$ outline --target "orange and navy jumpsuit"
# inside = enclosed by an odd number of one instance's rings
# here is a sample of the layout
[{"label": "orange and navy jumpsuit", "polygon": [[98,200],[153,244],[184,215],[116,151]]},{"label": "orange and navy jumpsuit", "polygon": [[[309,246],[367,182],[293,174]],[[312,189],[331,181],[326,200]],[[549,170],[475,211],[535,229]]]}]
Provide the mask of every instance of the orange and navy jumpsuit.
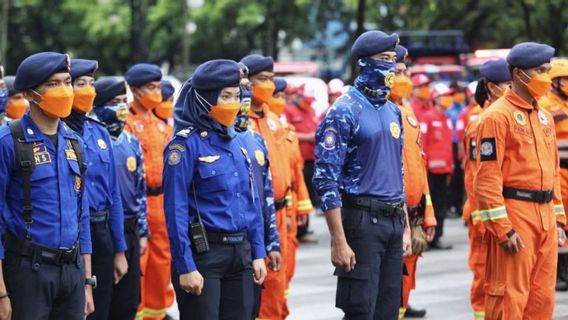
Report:
[{"label": "orange and navy jumpsuit", "polygon": [[467,126],[463,135],[463,143],[465,152],[464,173],[465,190],[467,195],[467,199],[464,205],[463,218],[466,223],[468,228],[469,248],[468,265],[473,274],[472,284],[470,290],[470,300],[474,313],[474,320],[482,320],[485,316],[485,293],[484,289],[485,281],[485,273],[487,253],[487,245],[484,237],[485,231],[478,212],[473,183],[475,175],[477,171],[476,152],[476,147],[477,127],[480,115],[483,109],[478,106],[476,106],[468,112],[467,122]]},{"label": "orange and navy jumpsuit", "polygon": [[[287,132],[284,126],[276,115],[269,110],[268,106],[264,103],[262,117],[258,114],[251,110],[249,114],[251,123],[251,128],[262,135],[266,143],[268,151],[270,164],[270,170],[273,179],[274,197],[276,213],[276,222],[280,239],[287,239],[287,232],[286,217],[287,213],[286,204],[286,198],[289,193],[291,182],[290,162],[289,158],[285,156],[288,152],[287,141]],[[265,319],[276,320],[283,319],[283,312],[286,301],[286,290],[287,286],[286,275],[287,262],[286,258],[288,254],[287,241],[281,240],[281,250],[282,262],[280,271],[275,272],[268,268],[267,269],[268,274],[263,284],[263,288],[261,292],[261,303],[259,315],[259,319]]]},{"label": "orange and navy jumpsuit", "polygon": [[[295,128],[289,124],[285,126],[287,133],[286,138],[291,168],[291,192],[289,196],[290,201],[287,201],[286,213],[291,222],[291,226],[287,231],[287,253],[285,258],[286,262],[286,300],[288,297],[289,287],[293,276],[295,272],[296,252],[298,247],[297,232],[298,228],[297,221],[297,217],[302,216],[309,215],[313,209],[307,187],[305,183],[303,171],[304,167],[304,162],[300,150],[299,141],[296,135]],[[286,302],[283,309],[282,318],[286,318],[290,313]]]},{"label": "orange and navy jumpsuit", "polygon": [[147,218],[151,236],[146,253],[141,256],[141,302],[138,310],[137,319],[163,319],[166,315],[166,309],[172,305],[174,298],[174,293],[171,283],[171,260],[168,236],[166,228],[162,189],[163,151],[165,146],[172,136],[172,129],[150,111],[144,115],[135,113],[133,105],[124,129],[135,135],[139,140],[142,147],[144,160],[144,169],[147,186],[147,204],[148,208]]},{"label": "orange and navy jumpsuit", "polygon": [[[488,246],[485,293],[485,319],[552,319],[554,309],[558,237],[557,225],[562,227],[565,223],[565,216],[561,198],[559,172],[559,160],[554,129],[553,117],[535,102],[532,106],[508,88],[503,97],[494,102],[484,113],[478,126],[477,147],[478,172],[473,182],[481,221],[489,234],[487,238]],[[510,254],[500,246],[515,232],[525,244],[518,253]]]},{"label": "orange and navy jumpsuit", "polygon": [[[426,176],[427,174],[422,146],[420,126],[410,106],[404,104],[400,106],[402,119],[404,144],[403,145],[403,156],[404,178],[405,193],[407,200],[407,205],[410,211],[418,207],[424,196],[426,206],[424,211],[423,224],[424,228],[435,227],[436,223]],[[402,305],[399,312],[399,318],[402,319],[408,305],[410,291],[415,289],[415,282],[418,254],[414,254],[404,258],[404,263],[406,267],[408,274],[402,276]]]}]

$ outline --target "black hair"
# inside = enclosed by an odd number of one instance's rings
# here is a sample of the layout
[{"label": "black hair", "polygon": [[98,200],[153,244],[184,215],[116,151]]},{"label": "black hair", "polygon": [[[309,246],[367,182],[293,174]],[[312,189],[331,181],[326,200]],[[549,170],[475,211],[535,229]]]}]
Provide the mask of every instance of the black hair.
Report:
[{"label": "black hair", "polygon": [[475,100],[481,108],[482,107],[484,106],[485,102],[488,98],[488,93],[487,84],[488,80],[487,79],[483,77],[483,78],[479,79],[474,95]]}]

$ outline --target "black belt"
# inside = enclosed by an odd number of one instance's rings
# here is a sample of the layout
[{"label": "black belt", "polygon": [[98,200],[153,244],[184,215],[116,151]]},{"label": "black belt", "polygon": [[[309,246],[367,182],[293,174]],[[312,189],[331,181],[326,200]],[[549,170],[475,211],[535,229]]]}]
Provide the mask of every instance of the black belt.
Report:
[{"label": "black belt", "polygon": [[345,206],[352,207],[361,208],[369,210],[371,212],[375,212],[388,217],[402,215],[403,211],[403,202],[390,203],[386,203],[370,197],[359,197],[347,196],[343,195],[343,202]]},{"label": "black belt", "polygon": [[560,159],[560,168],[564,169],[568,169],[568,159]]},{"label": "black belt", "polygon": [[503,186],[503,194],[504,198],[514,199],[518,200],[534,202],[539,203],[547,203],[553,200],[553,190],[531,190],[512,188]]},{"label": "black belt", "polygon": [[285,207],[286,205],[286,199],[285,197],[279,200],[275,200],[274,203],[275,207],[275,211],[277,211]]},{"label": "black belt", "polygon": [[20,239],[7,232],[4,241],[4,246],[6,250],[23,256],[32,258],[37,254],[41,257],[41,261],[44,262],[56,265],[71,264],[76,262],[79,252],[79,246],[76,245],[69,249],[51,249],[34,243],[26,239]]},{"label": "black belt", "polygon": [[226,233],[221,233],[209,231],[206,232],[207,238],[210,243],[223,244],[227,244],[232,245],[241,244],[247,239],[247,235],[245,232],[239,233],[230,234]]},{"label": "black belt", "polygon": [[148,186],[147,189],[147,195],[153,196],[157,196],[163,194],[162,186]]},{"label": "black belt", "polygon": [[138,222],[136,217],[133,217],[129,218],[125,218],[124,223],[124,232],[136,232],[137,230]]},{"label": "black belt", "polygon": [[109,211],[107,210],[102,210],[104,211],[96,212],[90,212],[90,223],[93,224],[98,224],[105,223],[108,221],[109,217]]}]

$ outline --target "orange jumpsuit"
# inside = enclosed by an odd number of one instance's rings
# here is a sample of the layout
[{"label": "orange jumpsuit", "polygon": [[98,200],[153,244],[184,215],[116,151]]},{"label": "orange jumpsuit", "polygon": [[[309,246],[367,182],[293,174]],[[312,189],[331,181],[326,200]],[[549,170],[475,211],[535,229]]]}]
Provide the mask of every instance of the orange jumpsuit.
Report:
[{"label": "orange jumpsuit", "polygon": [[[137,319],[163,319],[166,315],[166,309],[172,305],[175,295],[171,283],[171,260],[169,244],[163,207],[163,194],[155,195],[148,194],[147,198],[148,222],[151,236],[146,253],[141,258],[141,302],[138,310]],[[140,142],[143,150],[145,175],[148,188],[161,188],[162,184],[163,156],[163,149],[172,136],[172,129],[150,111],[145,115],[134,113],[133,105],[125,126],[126,130],[136,135]]]},{"label": "orange jumpsuit", "polygon": [[[296,135],[295,128],[291,125],[286,126],[287,135],[286,139],[287,141],[288,153],[290,157],[291,173],[291,201],[287,203],[286,212],[287,216],[291,221],[291,226],[287,231],[287,254],[285,258],[287,266],[286,269],[286,300],[288,297],[289,287],[296,268],[296,252],[298,247],[297,232],[297,217],[310,214],[313,208],[305,182],[303,173],[304,165],[304,161],[301,154],[298,139]],[[286,302],[282,314],[283,319],[287,317],[290,313]]]},{"label": "orange jumpsuit", "polygon": [[563,204],[568,205],[568,103],[564,101],[559,97],[550,91],[548,95],[540,99],[539,105],[549,111],[553,115],[555,126],[558,149],[559,149],[560,167],[560,173],[561,189]]},{"label": "orange jumpsuit", "polygon": [[[475,194],[478,205],[480,218],[489,233],[485,291],[486,295],[485,305],[486,319],[552,319],[554,309],[558,238],[557,223],[565,225],[564,209],[561,200],[559,176],[559,161],[552,116],[537,105],[530,105],[508,88],[502,98],[498,99],[482,116],[478,127],[477,146],[478,171],[474,181]],[[553,200],[546,203],[540,203],[503,197],[504,186],[511,188],[539,191],[552,191]],[[516,254],[508,253],[499,245],[507,240],[513,229],[523,241],[525,246]],[[516,192],[517,197],[526,196],[529,192]]]},{"label": "orange jumpsuit", "polygon": [[[275,114],[269,110],[268,105],[263,105],[263,118],[251,110],[249,114],[251,123],[251,128],[255,131],[261,134],[265,141],[267,146],[270,162],[270,170],[273,179],[274,197],[276,203],[286,198],[289,192],[291,186],[290,159],[286,156],[288,152],[287,141],[287,132],[284,126]],[[286,207],[276,211],[276,221],[277,227],[281,241],[281,247],[282,265],[280,271],[275,272],[267,268],[268,274],[264,282],[261,294],[261,302],[259,318],[264,319],[276,320],[283,319],[283,312],[286,301],[286,289],[287,285],[286,276],[287,261],[286,258],[288,254],[287,242]]]},{"label": "orange jumpsuit", "polygon": [[[419,205],[424,195],[426,198],[426,205],[423,223],[424,228],[436,226],[436,221],[432,204],[428,185],[426,177],[427,174],[422,146],[420,126],[411,107],[403,104],[400,108],[402,116],[404,145],[403,144],[403,151],[404,183],[408,207],[415,207]],[[420,255],[414,254],[404,258],[404,262],[409,275],[403,275],[402,282],[402,305],[399,311],[399,318],[402,319],[408,305],[409,296],[411,290],[415,289],[415,281],[418,256]]]},{"label": "orange jumpsuit", "polygon": [[487,245],[484,239],[485,230],[478,214],[473,183],[475,175],[477,171],[476,153],[476,141],[479,116],[482,111],[482,107],[476,106],[469,112],[467,124],[464,134],[463,141],[465,153],[464,174],[465,190],[467,195],[467,199],[464,205],[463,218],[467,224],[468,230],[468,236],[470,244],[468,260],[468,265],[473,274],[473,278],[470,293],[470,299],[472,307],[474,311],[474,320],[482,320],[485,316],[485,293],[484,289],[485,281],[485,273],[487,253]]}]

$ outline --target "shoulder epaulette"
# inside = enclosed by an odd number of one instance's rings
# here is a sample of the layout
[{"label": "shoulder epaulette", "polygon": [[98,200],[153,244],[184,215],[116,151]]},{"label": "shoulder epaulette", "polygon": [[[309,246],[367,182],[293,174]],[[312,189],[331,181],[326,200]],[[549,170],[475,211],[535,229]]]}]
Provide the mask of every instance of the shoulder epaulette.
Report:
[{"label": "shoulder epaulette", "polygon": [[93,123],[101,126],[106,129],[106,125],[104,123],[97,119],[93,117],[87,116],[87,120],[91,121]]},{"label": "shoulder epaulette", "polygon": [[179,137],[184,138],[184,139],[189,137],[189,136],[195,132],[196,132],[196,128],[192,126],[186,127],[188,128],[183,129],[176,133],[176,136]]}]

